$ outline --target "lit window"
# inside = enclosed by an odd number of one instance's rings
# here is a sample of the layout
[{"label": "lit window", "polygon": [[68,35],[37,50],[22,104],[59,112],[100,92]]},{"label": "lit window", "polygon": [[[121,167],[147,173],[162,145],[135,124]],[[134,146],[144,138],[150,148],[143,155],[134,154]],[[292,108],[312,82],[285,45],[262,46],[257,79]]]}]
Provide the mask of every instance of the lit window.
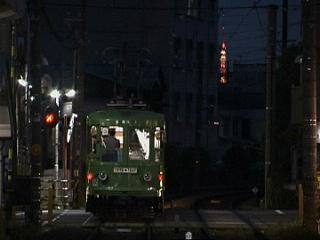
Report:
[{"label": "lit window", "polygon": [[104,126],[99,130],[101,131],[100,144],[99,143],[101,154],[101,160],[105,162],[113,162],[122,161],[123,149],[123,127],[115,126]]},{"label": "lit window", "polygon": [[149,159],[150,149],[150,142],[149,131],[148,131],[144,129],[140,129],[134,128],[136,129],[130,129],[129,132],[129,159],[132,160],[147,160]]}]

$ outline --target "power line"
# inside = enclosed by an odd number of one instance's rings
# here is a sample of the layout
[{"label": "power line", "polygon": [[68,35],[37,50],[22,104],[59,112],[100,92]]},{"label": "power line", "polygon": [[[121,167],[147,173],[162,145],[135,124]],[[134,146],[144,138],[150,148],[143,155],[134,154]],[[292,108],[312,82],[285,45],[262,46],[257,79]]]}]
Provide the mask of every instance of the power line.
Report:
[{"label": "power line", "polygon": [[230,43],[233,37],[236,33],[244,21],[250,14],[261,0],[257,1],[259,2],[254,2],[253,6],[251,7],[247,13],[243,16],[238,24],[235,28],[231,35],[229,37],[229,43]]},{"label": "power line", "polygon": [[55,37],[58,43],[63,47],[67,49],[73,49],[77,48],[77,44],[72,44],[72,46],[66,45],[64,42],[71,39],[74,35],[74,34],[73,30],[69,31],[65,36],[62,36],[59,32],[55,30],[51,21],[46,11],[46,9],[43,1],[44,0],[40,1],[40,7],[41,13],[45,20],[46,24],[47,25],[49,29],[51,34]]},{"label": "power line", "polygon": [[[208,10],[208,8],[204,7],[194,7],[190,8],[186,7],[137,7],[123,6],[95,4],[87,4],[87,8],[107,9],[126,10],[130,10],[137,11],[141,10],[158,11],[179,10],[186,10],[186,11],[191,9],[200,10]],[[219,7],[218,10],[240,10],[253,9],[251,8],[258,9],[266,9],[271,5],[259,5],[255,4],[255,6],[245,6],[223,7]],[[74,7],[81,8],[81,4],[73,3],[63,3],[49,2],[44,3],[47,5],[61,7]],[[301,8],[301,6],[299,5],[291,5],[288,10],[297,10]],[[274,5],[280,8],[282,8],[282,5]]]}]

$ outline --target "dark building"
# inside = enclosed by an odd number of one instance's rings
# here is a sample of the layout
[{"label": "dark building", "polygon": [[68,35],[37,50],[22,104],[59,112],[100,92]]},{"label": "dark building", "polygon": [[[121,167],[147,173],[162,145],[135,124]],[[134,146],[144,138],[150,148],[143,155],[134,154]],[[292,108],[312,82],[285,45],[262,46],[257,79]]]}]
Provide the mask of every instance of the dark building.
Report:
[{"label": "dark building", "polygon": [[219,112],[221,121],[219,135],[219,155],[221,160],[228,149],[235,145],[239,145],[247,147],[252,147],[261,149],[263,148],[265,128],[265,90],[266,68],[265,64],[247,64],[235,63],[229,85],[221,86],[219,89]]},{"label": "dark building", "polygon": [[[85,88],[86,94],[85,105],[93,110],[105,105],[108,100],[124,92],[128,96],[144,96],[144,100],[156,110],[166,113],[168,133],[168,142],[180,150],[195,146],[196,142],[209,154],[211,162],[215,161],[217,142],[217,128],[212,124],[217,115],[216,96],[217,87],[216,82],[217,61],[218,13],[218,0],[191,0],[159,1],[127,0],[115,1],[95,0],[87,3],[86,70]],[[79,30],[76,16],[81,10],[81,4],[77,1],[60,1],[46,5],[47,17],[44,29],[44,47],[44,55],[48,62],[48,70],[53,80],[54,85],[64,88],[72,84],[73,51],[72,46],[78,41],[73,39]],[[117,92],[113,87],[114,83],[118,85]]]}]

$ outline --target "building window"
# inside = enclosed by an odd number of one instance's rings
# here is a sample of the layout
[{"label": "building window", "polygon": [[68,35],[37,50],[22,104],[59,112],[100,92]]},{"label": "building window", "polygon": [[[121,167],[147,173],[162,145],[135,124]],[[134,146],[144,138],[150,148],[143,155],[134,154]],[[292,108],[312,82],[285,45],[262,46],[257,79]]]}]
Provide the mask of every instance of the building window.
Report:
[{"label": "building window", "polygon": [[185,114],[186,122],[191,123],[192,113],[193,96],[191,93],[187,93],[186,95],[186,99],[185,104],[186,102],[185,108],[186,106],[185,110]]},{"label": "building window", "polygon": [[215,95],[211,94],[210,96],[209,94],[208,105],[208,116],[209,120],[214,118],[214,111],[216,106],[215,105],[215,100],[216,102]]},{"label": "building window", "polygon": [[203,42],[198,42],[197,45],[197,58],[198,66],[201,67],[202,67],[203,63]]},{"label": "building window", "polygon": [[187,11],[187,15],[189,16],[196,17],[200,17],[201,0],[187,0],[188,2]]},{"label": "building window", "polygon": [[218,0],[209,0],[209,9],[208,7],[209,15],[210,19],[215,19],[216,9],[215,10],[216,6],[216,1]]},{"label": "building window", "polygon": [[214,57],[215,51],[214,46],[213,44],[209,44],[208,47],[208,72],[210,73],[214,73],[216,66],[214,63]]},{"label": "building window", "polygon": [[178,67],[181,56],[181,39],[177,37],[174,37],[173,42],[173,55],[174,67]]},{"label": "building window", "polygon": [[179,122],[180,120],[181,122],[180,110],[181,112],[180,105],[181,99],[180,94],[179,92],[175,92],[174,96],[173,97],[173,101],[174,107],[173,109],[174,113],[173,111],[174,120]]},{"label": "building window", "polygon": [[188,39],[186,42],[186,66],[187,68],[191,68],[192,67],[193,57],[193,51],[194,47],[193,45],[193,41],[192,39]]},{"label": "building window", "polygon": [[242,122],[242,137],[247,139],[251,137],[250,136],[251,132],[250,134],[251,123],[249,119],[243,119]]},{"label": "building window", "polygon": [[182,16],[186,14],[186,1],[184,0],[175,0],[175,14],[179,16]]},{"label": "building window", "polygon": [[238,136],[239,132],[238,131],[238,126],[239,122],[238,118],[234,118],[233,121],[233,136]]},{"label": "building window", "polygon": [[174,37],[173,42],[173,52],[175,57],[178,58],[180,56],[181,52],[181,42],[180,38],[176,37]]},{"label": "building window", "polygon": [[225,118],[224,120],[223,118],[223,135],[224,137],[228,137],[230,134],[230,120],[229,118]]},{"label": "building window", "polygon": [[216,103],[216,96],[212,94],[210,95],[209,96],[209,107],[214,108]]}]

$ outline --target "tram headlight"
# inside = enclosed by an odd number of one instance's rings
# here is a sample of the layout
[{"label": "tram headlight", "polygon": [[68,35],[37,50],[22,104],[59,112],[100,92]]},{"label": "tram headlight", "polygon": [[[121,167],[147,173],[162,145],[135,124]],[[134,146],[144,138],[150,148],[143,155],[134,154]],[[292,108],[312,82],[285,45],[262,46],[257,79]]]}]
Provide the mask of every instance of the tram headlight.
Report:
[{"label": "tram headlight", "polygon": [[100,172],[98,175],[98,179],[102,181],[106,181],[108,179],[108,175],[104,172]]}]

